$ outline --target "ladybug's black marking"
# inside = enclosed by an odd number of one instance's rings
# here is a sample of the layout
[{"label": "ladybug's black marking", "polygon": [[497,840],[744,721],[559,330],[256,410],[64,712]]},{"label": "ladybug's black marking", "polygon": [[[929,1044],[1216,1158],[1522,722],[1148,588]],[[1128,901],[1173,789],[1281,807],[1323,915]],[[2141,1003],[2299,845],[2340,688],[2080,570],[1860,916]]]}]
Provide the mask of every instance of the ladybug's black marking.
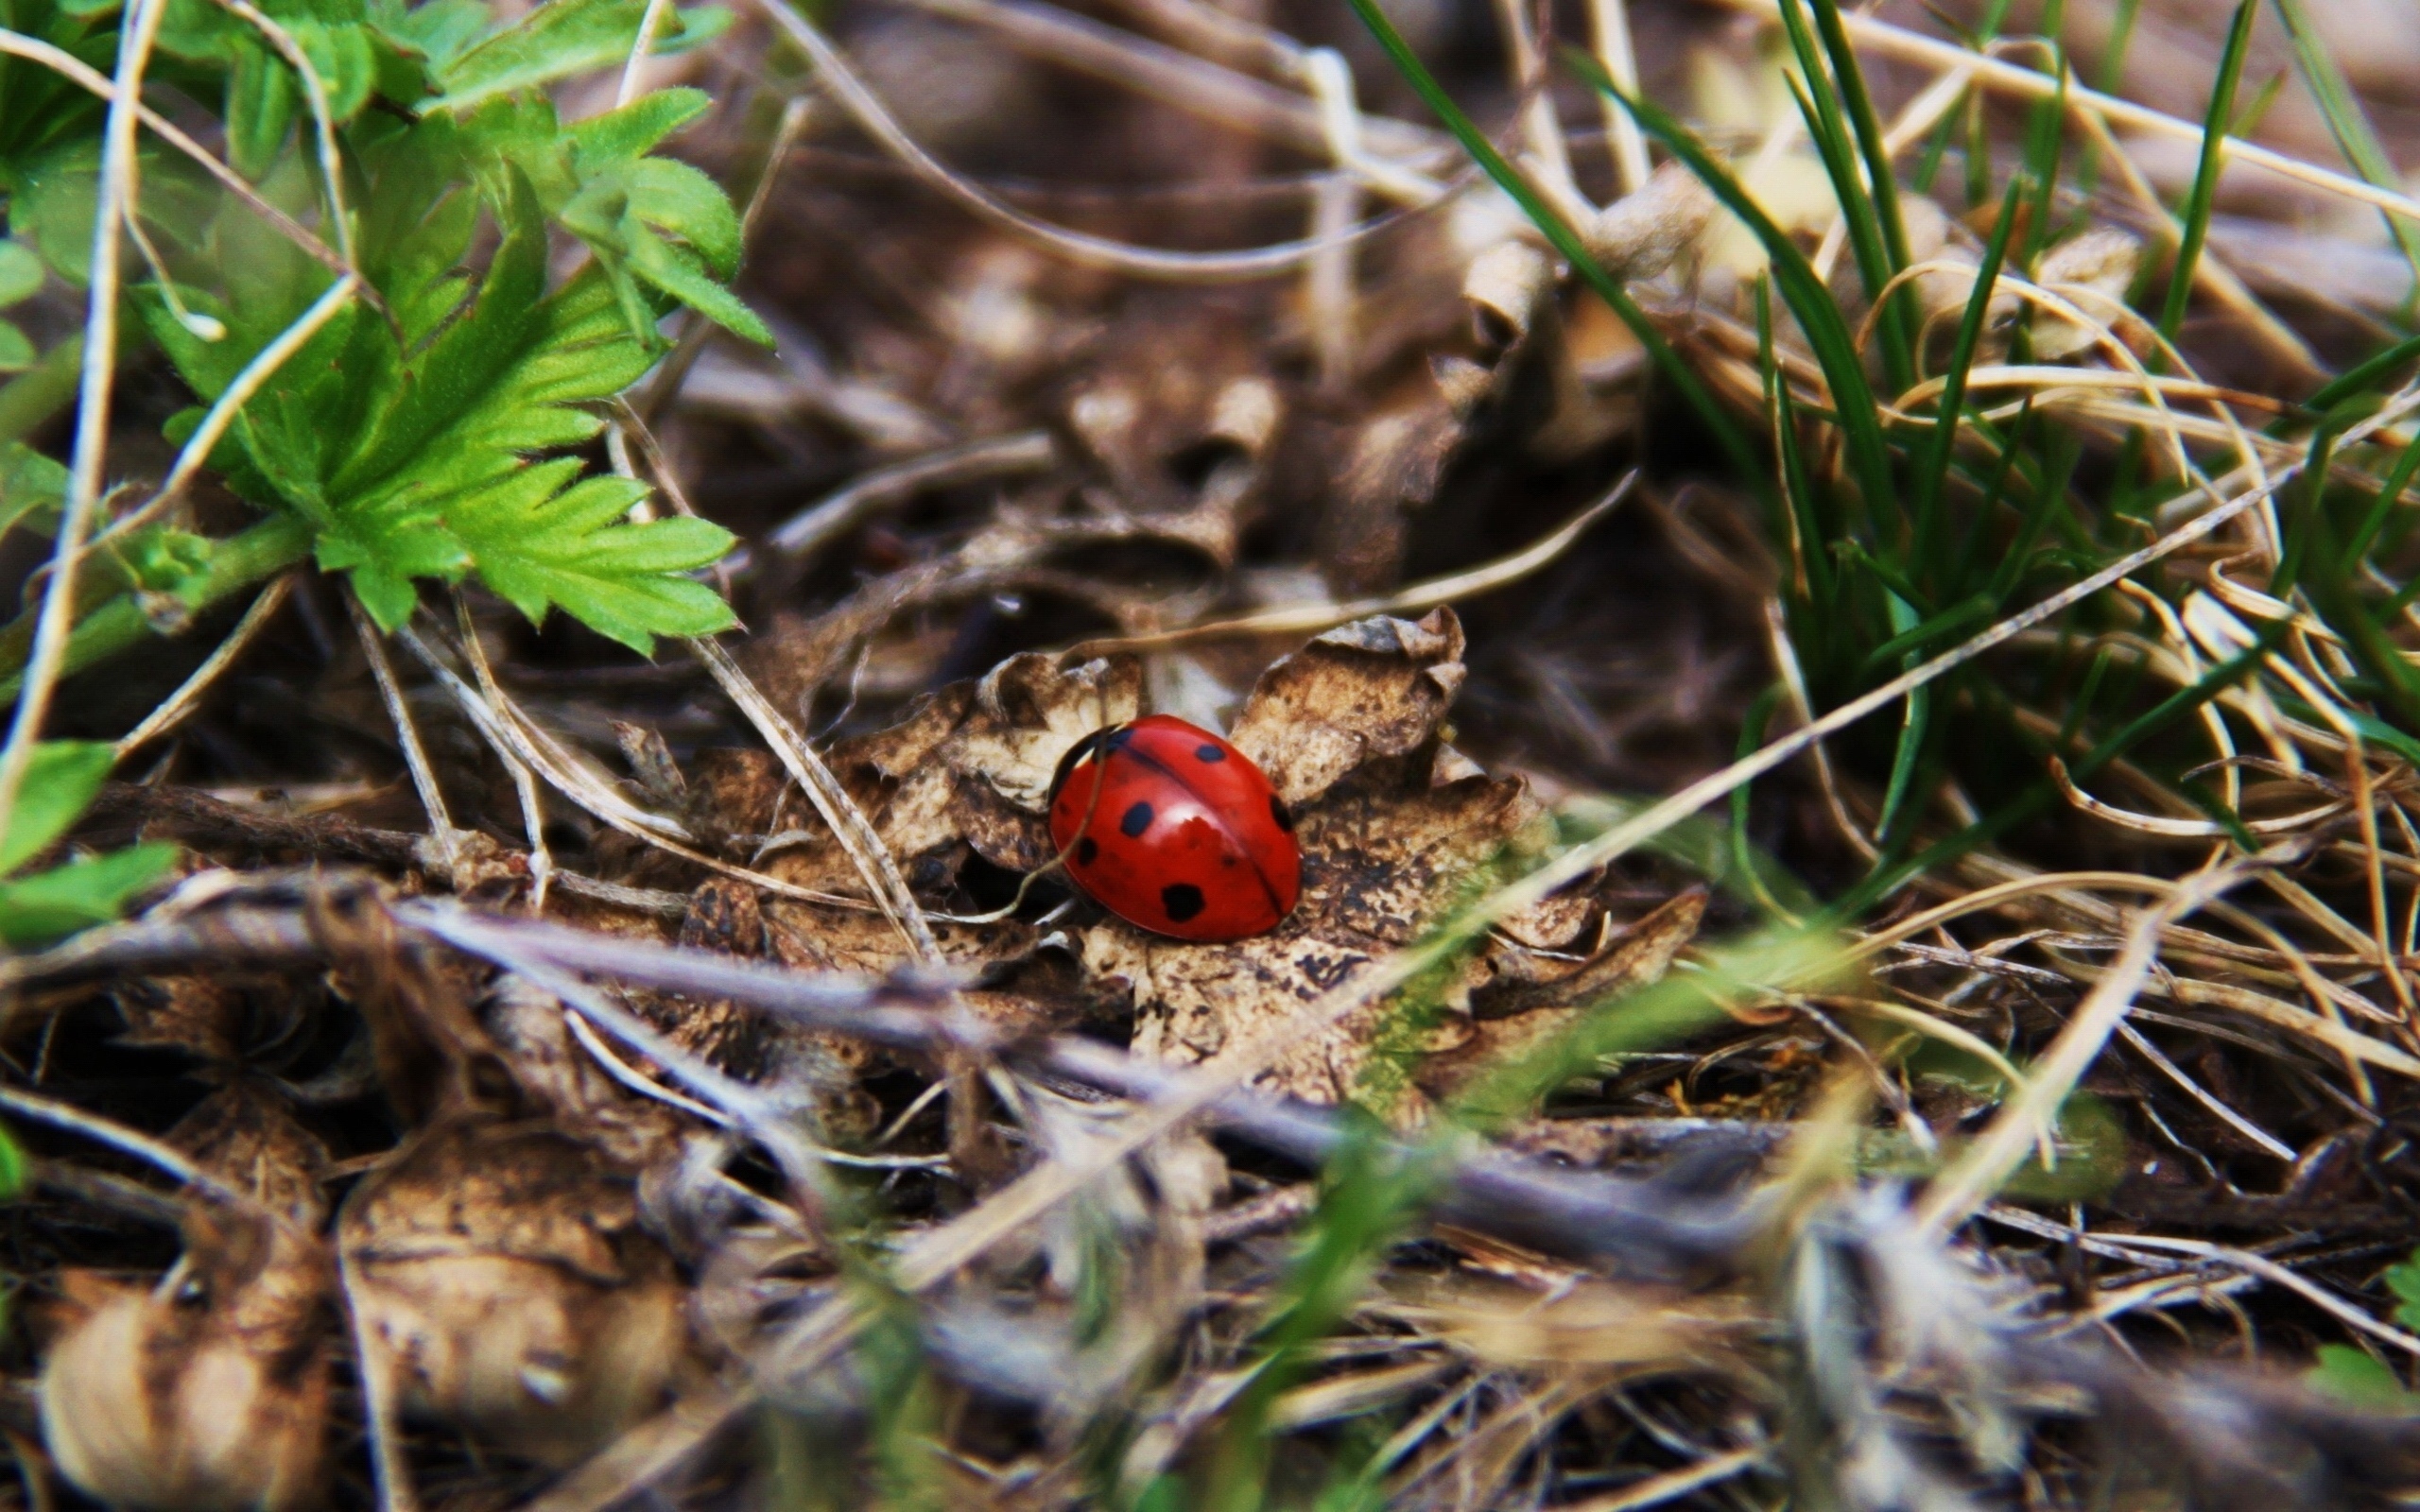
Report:
[{"label": "ladybug's black marking", "polygon": [[1204,743],[1197,747],[1196,753],[1197,759],[1206,764],[1222,763],[1226,758],[1225,750],[1216,744]]},{"label": "ladybug's black marking", "polygon": [[1279,798],[1272,794],[1270,801],[1272,817],[1281,830],[1290,833],[1294,828],[1294,821],[1288,808]]},{"label": "ladybug's black marking", "polygon": [[1201,888],[1191,884],[1175,884],[1163,887],[1161,897],[1167,917],[1174,922],[1183,923],[1201,913],[1207,902]]},{"label": "ladybug's black marking", "polygon": [[1131,838],[1140,837],[1150,827],[1155,816],[1152,805],[1147,801],[1137,801],[1128,808],[1120,818],[1119,827],[1121,833]]},{"label": "ladybug's black marking", "polygon": [[1076,863],[1080,866],[1089,866],[1097,859],[1098,852],[1098,843],[1088,834],[1080,840],[1075,852]]}]

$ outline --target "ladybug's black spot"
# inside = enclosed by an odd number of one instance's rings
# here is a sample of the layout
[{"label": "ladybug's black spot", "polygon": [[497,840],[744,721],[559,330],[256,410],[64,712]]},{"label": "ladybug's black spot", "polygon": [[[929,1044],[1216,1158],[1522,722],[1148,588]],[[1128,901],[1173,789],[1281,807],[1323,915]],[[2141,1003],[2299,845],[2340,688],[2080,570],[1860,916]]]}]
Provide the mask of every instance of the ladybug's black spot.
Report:
[{"label": "ladybug's black spot", "polygon": [[1206,764],[1224,762],[1226,758],[1225,750],[1216,744],[1204,743],[1198,747],[1196,753],[1197,759]]},{"label": "ladybug's black spot", "polygon": [[1161,896],[1165,910],[1171,921],[1182,923],[1199,915],[1205,907],[1205,898],[1201,888],[1191,884],[1174,884],[1162,888]]},{"label": "ladybug's black spot", "polygon": [[1139,837],[1149,829],[1154,818],[1154,811],[1152,805],[1147,801],[1137,801],[1128,808],[1120,818],[1119,825],[1120,832],[1130,838]]},{"label": "ladybug's black spot", "polygon": [[1288,808],[1279,798],[1272,794],[1270,800],[1270,807],[1272,817],[1281,830],[1291,833],[1294,828],[1294,821]]},{"label": "ladybug's black spot", "polygon": [[1088,866],[1097,859],[1098,852],[1098,843],[1088,834],[1080,840],[1075,851],[1075,862],[1080,866]]}]

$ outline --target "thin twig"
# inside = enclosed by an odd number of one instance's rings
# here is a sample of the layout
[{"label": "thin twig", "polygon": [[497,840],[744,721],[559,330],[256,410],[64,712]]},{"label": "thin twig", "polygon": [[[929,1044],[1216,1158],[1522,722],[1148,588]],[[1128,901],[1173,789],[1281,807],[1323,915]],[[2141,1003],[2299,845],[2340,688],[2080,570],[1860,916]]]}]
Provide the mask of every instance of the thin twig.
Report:
[{"label": "thin twig", "polygon": [[2174,884],[2165,899],[2145,912],[2128,933],[2124,950],[2074,1011],[2065,1028],[2033,1066],[2031,1081],[2004,1103],[2000,1112],[1951,1167],[1932,1181],[1915,1216],[1919,1227],[1930,1232],[1947,1232],[1965,1220],[2023,1162],[2041,1127],[2051,1117],[2099,1055],[2152,970],[2165,928],[2247,880],[2257,870],[2285,864],[2298,855],[2296,849],[2279,849],[2232,862]]},{"label": "thin twig", "polygon": [[141,83],[164,11],[166,0],[130,0],[121,28],[114,89],[105,122],[103,150],[95,201],[78,415],[67,497],[58,527],[50,570],[7,741],[0,748],[0,833],[7,832],[65,659],[75,615],[78,571],[102,490],[115,366],[120,288],[120,230],[135,152]]},{"label": "thin twig", "polygon": [[1049,467],[1057,455],[1048,431],[1033,430],[977,440],[900,461],[868,472],[776,526],[765,539],[768,549],[793,557],[808,557],[861,525],[873,513],[923,492]]},{"label": "thin twig", "polygon": [[114,744],[115,760],[122,761],[132,751],[174,729],[198,707],[203,695],[230,667],[280,610],[294,587],[295,575],[289,572],[272,580],[255,598],[237,624],[197,669],[140,723]]},{"label": "thin twig", "polygon": [[459,881],[460,855],[458,836],[441,792],[388,657],[383,637],[355,594],[347,592],[345,599],[371,670],[398,737],[398,741],[450,882]]},{"label": "thin twig", "polygon": [[792,774],[859,871],[873,898],[923,960],[936,963],[942,958],[938,941],[888,847],[866,816],[807,740],[769,700],[718,643],[699,637],[686,644]]},{"label": "thin twig", "polygon": [[[758,10],[810,57],[822,86],[878,145],[973,215],[1013,235],[1078,262],[1142,278],[1187,282],[1245,281],[1288,272],[1303,266],[1328,244],[1318,240],[1282,243],[1243,251],[1195,253],[1152,249],[1042,222],[1020,212],[937,161],[901,127],[889,109],[821,30],[783,0],[758,0]],[[1358,240],[1394,223],[1395,214],[1358,225],[1342,240]]]},{"label": "thin twig", "polygon": [[[346,260],[264,197],[250,182],[173,123],[147,106],[137,104],[141,124],[199,166],[301,250],[337,275],[359,274]],[[109,78],[65,51],[47,43],[0,27],[0,51],[43,65],[106,101],[115,102],[116,91]]]},{"label": "thin twig", "polygon": [[1212,623],[1141,635],[1102,638],[1078,643],[1060,654],[1068,658],[1156,649],[1236,638],[1313,633],[1369,617],[1424,612],[1440,605],[1476,597],[1515,583],[1558,559],[1581,536],[1617,507],[1636,486],[1640,473],[1634,469],[1625,473],[1610,491],[1556,530],[1516,553],[1472,569],[1410,585],[1391,594],[1339,603],[1289,607]]}]

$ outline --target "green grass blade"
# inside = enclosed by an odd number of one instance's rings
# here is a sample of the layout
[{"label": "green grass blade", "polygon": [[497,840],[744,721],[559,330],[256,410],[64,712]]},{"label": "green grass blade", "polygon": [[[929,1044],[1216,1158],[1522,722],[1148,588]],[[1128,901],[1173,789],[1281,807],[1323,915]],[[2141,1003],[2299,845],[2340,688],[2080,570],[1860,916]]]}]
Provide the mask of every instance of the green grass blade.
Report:
[{"label": "green grass blade", "polygon": [[2304,403],[2309,410],[2324,412],[2373,388],[2380,387],[2388,375],[2420,355],[2420,335],[2398,342],[2372,355],[2318,389]]},{"label": "green grass blade", "polygon": [[1773,349],[1770,280],[1760,277],[1754,285],[1760,365],[1767,408],[1773,429],[1782,479],[1782,506],[1788,509],[1792,559],[1805,585],[1806,597],[1820,625],[1829,624],[1838,598],[1832,558],[1823,544],[1828,536],[1800,443],[1794,404]]},{"label": "green grass blade", "polygon": [[2096,89],[2103,93],[2116,93],[2120,86],[2142,0],[2119,0],[2096,75]]},{"label": "green grass blade", "polygon": [[[1928,685],[1914,689],[1906,697],[1902,722],[1876,825],[1876,838],[1887,843],[1898,834],[1898,821],[1912,789],[1915,769],[1929,730],[1934,688]],[[1904,598],[1893,593],[1885,601],[1890,623],[1895,638],[1912,633],[1918,627],[1917,612]],[[1910,653],[1907,665],[1915,665],[1914,653]]]},{"label": "green grass blade", "polygon": [[[1782,0],[1781,12],[1802,76],[1787,79],[1833,188],[1848,243],[1870,300],[1885,287],[1904,258],[1894,262],[1874,190],[1860,168],[1859,148],[1843,108],[1849,86],[1832,77],[1798,0]],[[1893,387],[1904,390],[1913,380],[1913,366],[1904,312],[1909,301],[1895,295],[1878,319],[1876,332],[1882,345],[1885,371]],[[1904,255],[1904,235],[1898,241]]]},{"label": "green grass blade", "polygon": [[2376,541],[2416,471],[2420,471],[2420,433],[2400,455],[2340,559],[2339,570],[2347,574],[2353,573]]},{"label": "green grass blade", "polygon": [[[2313,25],[2302,0],[2272,0],[2294,49],[2298,70],[2324,114],[2335,142],[2347,162],[2373,186],[2401,192],[2404,182],[2383,147],[2369,118],[2341,66]],[[2407,218],[2380,212],[2415,274],[2414,296],[2420,296],[2420,225]]]},{"label": "green grass blade", "polygon": [[1463,112],[1401,36],[1374,0],[1351,0],[1354,9],[1402,75],[1487,175],[1520,207],[1573,269],[1609,306],[1639,340],[1656,369],[1671,382],[1750,485],[1760,491],[1768,488],[1754,453],[1742,433],[1696,374],[1670,347],[1635,302],[1595,259],[1580,237]]},{"label": "green grass blade", "polygon": [[2187,202],[2184,232],[2157,328],[2163,336],[2173,341],[2188,302],[2198,263],[2206,242],[2219,178],[2223,167],[2222,144],[2234,115],[2233,103],[2241,77],[2252,31],[2256,0],[2239,0],[2210,98],[2199,163]]},{"label": "green grass blade", "polygon": [[[2057,85],[2052,96],[2036,104],[2030,114],[2025,144],[2023,177],[2031,181],[2033,191],[2032,206],[2026,219],[2024,239],[2016,260],[2021,266],[2031,269],[2048,245],[2055,226],[2056,191],[2067,116],[2067,69],[2065,50],[2052,43]],[[2019,341],[2026,339],[2020,327]]]},{"label": "green grass blade", "polygon": [[[1566,52],[1567,62],[1597,89],[1625,106],[1649,134],[1664,144],[1755,235],[1766,251],[1784,298],[1805,330],[1830,388],[1835,414],[1842,431],[1851,470],[1865,496],[1867,508],[1893,528],[1902,519],[1876,402],[1842,315],[1803,252],[1693,134],[1657,105],[1624,94],[1591,58]],[[1353,0],[1357,8],[1374,6],[1374,0]]]},{"label": "green grass blade", "polygon": [[[1890,150],[1858,60],[1845,29],[1838,0],[1810,0],[1817,27],[1832,65],[1834,78],[1866,167],[1872,216],[1877,225],[1890,273],[1896,277],[1910,262]],[[1905,339],[1911,343],[1921,325],[1913,289],[1909,287],[1893,295],[1895,315],[1885,312],[1902,326]]]},{"label": "green grass blade", "polygon": [[1917,466],[1910,512],[1916,522],[1916,542],[1912,557],[1920,571],[1930,551],[1943,488],[1954,454],[1966,381],[1979,346],[1993,294],[2018,215],[2017,211],[2025,186],[2021,178],[2011,182],[1955,337],[1927,450]]}]

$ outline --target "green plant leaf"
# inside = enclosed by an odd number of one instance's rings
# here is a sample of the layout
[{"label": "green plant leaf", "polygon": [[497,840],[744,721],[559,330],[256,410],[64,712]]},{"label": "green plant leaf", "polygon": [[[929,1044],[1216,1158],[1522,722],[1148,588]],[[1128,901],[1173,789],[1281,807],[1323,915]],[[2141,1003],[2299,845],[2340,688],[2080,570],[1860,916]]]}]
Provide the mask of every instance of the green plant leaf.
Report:
[{"label": "green plant leaf", "polygon": [[2344,1345],[2325,1345],[2317,1349],[2315,1363],[2302,1377],[2307,1385],[2356,1406],[2390,1410],[2411,1411],[2420,1407],[2420,1397],[2408,1390],[2391,1367],[2360,1348]]},{"label": "green plant leaf", "polygon": [[[644,0],[549,0],[512,26],[469,48],[444,65],[441,76],[446,94],[428,108],[458,111],[499,94],[538,87],[569,76],[619,63],[629,55],[647,8]],[[667,54],[709,40],[729,26],[729,13],[715,9],[675,12],[675,21],[655,38],[655,51]]]},{"label": "green plant leaf", "polygon": [[2395,1322],[2406,1328],[2420,1328],[2420,1250],[2415,1250],[2411,1257],[2386,1269],[2382,1278],[2400,1303],[2394,1314]]},{"label": "green plant leaf", "polygon": [[[732,538],[703,522],[622,523],[642,490],[614,479],[578,483],[579,461],[527,459],[593,439],[602,421],[579,406],[613,396],[644,374],[651,355],[630,333],[603,269],[589,270],[551,296],[546,293],[547,234],[533,185],[507,163],[505,234],[475,289],[451,270],[473,229],[472,201],[448,198],[380,252],[400,290],[397,314],[408,345],[372,313],[355,309],[332,323],[295,360],[297,382],[272,386],[247,406],[223,468],[238,488],[310,520],[320,567],[347,573],[374,620],[391,629],[413,610],[418,578],[457,581],[472,570],[535,621],[556,607],[644,653],[658,634],[701,634],[731,624],[730,611],[709,587],[682,576],[719,558]],[[148,310],[155,334],[199,393],[212,398],[278,326],[258,318],[244,323],[241,337],[208,345],[191,338],[156,301]],[[459,163],[455,127],[435,122],[432,150],[445,163]],[[242,319],[234,306],[214,305],[233,326]],[[407,154],[389,165],[406,174],[417,170]],[[658,241],[659,255],[687,256]],[[720,291],[686,263],[698,283]]]},{"label": "green plant leaf", "polygon": [[644,486],[624,478],[597,475],[562,488],[579,464],[563,460],[532,465],[461,501],[447,516],[453,530],[467,543],[483,581],[537,624],[558,605],[593,628],[646,655],[656,634],[704,636],[735,623],[730,608],[712,587],[679,576],[717,561],[733,544],[729,531],[702,520],[682,518],[626,524],[630,509],[648,493]]},{"label": "green plant leaf", "polygon": [[710,108],[712,99],[701,91],[686,87],[655,91],[623,106],[579,122],[563,130],[582,164],[593,171],[614,163],[635,161],[651,151],[673,133],[703,115]]},{"label": "green plant leaf", "polygon": [[39,354],[29,338],[20,327],[5,319],[0,319],[0,373],[11,373],[23,370],[33,366]]},{"label": "green plant leaf", "polygon": [[14,240],[0,240],[0,309],[11,306],[24,301],[39,291],[44,280],[45,273],[40,257],[32,248]]},{"label": "green plant leaf", "polygon": [[259,39],[235,47],[233,61],[228,72],[223,109],[231,166],[256,181],[270,172],[295,117],[299,93],[288,66]]},{"label": "green plant leaf", "polygon": [[16,949],[36,946],[121,916],[132,897],[158,882],[173,866],[178,852],[173,846],[152,843],[78,860],[32,876],[0,883],[0,942]]},{"label": "green plant leaf", "polygon": [[4,833],[0,833],[0,877],[8,876],[58,840],[81,816],[100,790],[115,759],[109,743],[51,741],[37,745]]},{"label": "green plant leaf", "polygon": [[26,1159],[21,1145],[5,1127],[0,1127],[0,1201],[11,1200],[23,1194],[27,1184],[28,1174]]},{"label": "green plant leaf", "polygon": [[0,446],[0,535],[21,524],[47,533],[44,517],[55,520],[70,481],[65,466],[22,442],[12,441]]}]

